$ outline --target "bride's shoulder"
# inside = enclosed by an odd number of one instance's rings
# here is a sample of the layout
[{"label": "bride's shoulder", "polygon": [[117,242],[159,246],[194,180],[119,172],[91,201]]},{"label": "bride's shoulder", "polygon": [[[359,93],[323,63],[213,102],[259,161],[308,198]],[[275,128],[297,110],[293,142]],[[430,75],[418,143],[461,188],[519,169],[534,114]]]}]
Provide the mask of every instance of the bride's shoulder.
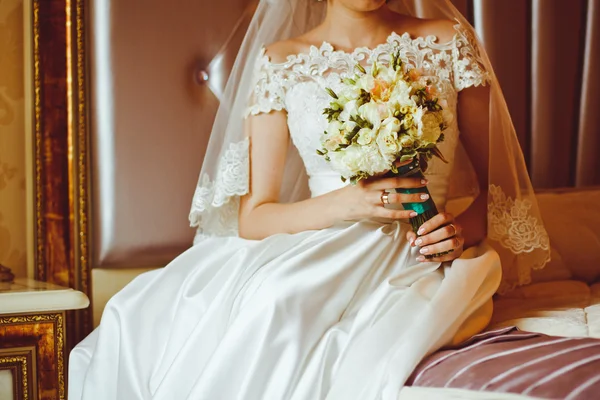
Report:
[{"label": "bride's shoulder", "polygon": [[281,63],[286,62],[289,56],[307,52],[310,48],[310,44],[302,37],[297,37],[295,38],[289,39],[273,43],[265,47],[265,53],[272,63]]},{"label": "bride's shoulder", "polygon": [[457,26],[458,22],[456,20],[442,19],[426,19],[403,15],[398,20],[398,25],[397,30],[409,33],[412,38],[422,37],[435,36],[438,43],[447,43],[452,41],[457,32]]}]

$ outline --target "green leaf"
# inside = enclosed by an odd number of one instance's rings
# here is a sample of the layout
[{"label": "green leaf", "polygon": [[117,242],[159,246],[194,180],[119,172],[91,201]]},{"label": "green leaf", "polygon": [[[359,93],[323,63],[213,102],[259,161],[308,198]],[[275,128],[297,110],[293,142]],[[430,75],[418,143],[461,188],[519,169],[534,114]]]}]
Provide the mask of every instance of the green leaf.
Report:
[{"label": "green leaf", "polygon": [[379,71],[378,65],[377,64],[375,60],[372,65],[372,70],[371,70],[373,78],[374,77],[376,77]]},{"label": "green leaf", "polygon": [[353,131],[348,133],[345,136],[346,140],[348,140],[350,142],[355,138],[358,132]]},{"label": "green leaf", "polygon": [[415,154],[404,154],[406,155],[402,155],[400,159],[400,162],[403,162],[411,160],[415,157]]},{"label": "green leaf", "polygon": [[364,68],[361,64],[356,64],[356,67],[361,73],[366,74],[366,70]]},{"label": "green leaf", "polygon": [[326,88],[325,90],[327,91],[329,95],[335,99],[338,99],[338,97],[336,93],[330,88]]},{"label": "green leaf", "polygon": [[448,163],[448,162],[443,155],[440,150],[436,147],[434,147],[431,151],[433,155],[434,155],[441,159],[444,163]]}]

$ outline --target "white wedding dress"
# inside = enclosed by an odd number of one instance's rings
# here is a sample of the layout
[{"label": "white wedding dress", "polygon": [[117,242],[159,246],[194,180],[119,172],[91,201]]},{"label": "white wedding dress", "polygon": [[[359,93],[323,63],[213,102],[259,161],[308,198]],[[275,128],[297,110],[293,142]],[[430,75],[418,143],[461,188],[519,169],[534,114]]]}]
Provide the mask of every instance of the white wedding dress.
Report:
[{"label": "white wedding dress", "polygon": [[[205,237],[163,269],[142,274],[108,302],[99,327],[71,352],[69,371],[69,399],[133,400],[137,399],[276,400],[343,400],[396,399],[402,386],[421,359],[442,346],[483,329],[490,314],[489,302],[501,281],[499,255],[486,244],[468,249],[454,263],[417,263],[418,248],[411,248],[404,237],[409,224],[364,221],[340,223],[330,228],[293,234],[277,234],[257,242],[236,237]],[[334,51],[329,44],[311,48],[310,53],[292,56],[283,64],[272,64],[266,56],[260,56],[254,103],[249,110],[252,114],[287,109],[289,131],[308,172],[313,197],[341,187],[341,180],[315,151],[326,123],[321,111],[329,103],[325,87],[339,88],[339,79],[357,62],[368,64],[376,59],[384,63],[392,50],[399,50],[405,62],[438,82],[449,110],[455,114],[458,91],[470,86],[485,84],[487,77],[459,26],[453,41],[439,45],[433,37],[411,39],[408,35],[391,34],[387,42],[373,49],[358,49],[352,53]],[[439,208],[444,209],[452,163],[432,162],[428,171],[429,188]],[[441,150],[452,161],[459,134],[455,120],[448,129]],[[231,168],[247,155],[247,141],[231,147]]]}]

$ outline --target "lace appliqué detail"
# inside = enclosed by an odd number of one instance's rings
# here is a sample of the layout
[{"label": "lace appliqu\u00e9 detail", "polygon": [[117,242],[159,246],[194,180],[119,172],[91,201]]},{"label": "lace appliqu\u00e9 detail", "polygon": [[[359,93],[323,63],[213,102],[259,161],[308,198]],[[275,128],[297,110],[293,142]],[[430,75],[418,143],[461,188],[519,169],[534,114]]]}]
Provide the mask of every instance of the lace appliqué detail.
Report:
[{"label": "lace appliqu\u00e9 detail", "polygon": [[218,216],[219,221],[211,221],[218,223],[210,225],[219,226],[219,230],[210,233],[217,236],[228,235],[237,235],[237,214],[239,206],[239,197],[247,193],[249,189],[249,139],[231,144],[222,157],[214,181],[206,174],[201,177],[194,193],[192,208],[189,217],[191,227],[201,226],[205,219],[211,218],[211,210],[219,207]]},{"label": "lace appliqu\u00e9 detail", "polygon": [[478,86],[490,84],[491,78],[475,45],[475,38],[473,33],[458,23],[454,27],[456,32],[451,41],[444,43],[438,43],[438,39],[435,35],[413,38],[407,33],[399,34],[393,32],[385,42],[372,49],[364,47],[355,49],[352,53],[336,49],[328,42],[324,42],[320,47],[311,46],[308,52],[288,56],[286,61],[281,63],[272,63],[263,47],[256,63],[256,84],[254,88],[252,102],[245,115],[253,115],[287,109],[285,102],[287,91],[298,83],[311,81],[323,84],[323,80],[335,81],[355,73],[357,64],[362,63],[368,67],[375,61],[385,64],[389,61],[389,56],[395,51],[400,51],[400,56],[410,70],[414,68],[424,71],[428,75],[451,83],[455,90],[459,91],[471,86]]},{"label": "lace appliqu\u00e9 detail", "polygon": [[490,75],[486,70],[480,54],[475,45],[475,38],[472,32],[463,28],[460,24],[455,26],[457,33],[455,37],[455,46],[453,50],[454,82],[455,89],[459,91],[472,86],[485,86],[491,84],[491,79]]},{"label": "lace appliqu\u00e9 detail", "polygon": [[284,101],[285,95],[284,89],[285,85],[280,74],[275,74],[273,70],[273,66],[270,62],[268,57],[265,53],[265,49],[262,48],[255,68],[256,82],[252,95],[251,104],[247,109],[244,116],[255,115],[262,113],[268,113],[272,111],[280,111],[285,109],[285,105]]},{"label": "lace appliqu\u00e9 detail", "polygon": [[532,206],[531,202],[526,199],[513,199],[507,196],[500,187],[493,184],[489,186],[489,194],[492,200],[488,202],[488,222],[491,229],[487,230],[489,238],[497,241],[504,247],[510,250],[515,254],[531,252],[537,249],[549,250],[549,238],[547,233],[540,220],[528,213]]}]

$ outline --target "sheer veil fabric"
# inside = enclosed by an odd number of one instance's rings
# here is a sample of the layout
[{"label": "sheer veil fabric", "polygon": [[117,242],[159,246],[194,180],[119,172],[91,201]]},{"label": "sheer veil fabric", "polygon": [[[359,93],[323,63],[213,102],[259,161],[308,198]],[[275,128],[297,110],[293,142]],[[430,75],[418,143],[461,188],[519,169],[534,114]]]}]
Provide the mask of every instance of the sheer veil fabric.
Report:
[{"label": "sheer veil fabric", "polygon": [[[256,80],[253,68],[246,67],[253,64],[265,45],[299,35],[318,25],[323,20],[326,10],[326,1],[304,0],[261,0],[259,4],[237,57],[215,120],[206,154],[194,196],[189,217],[192,227],[197,227],[196,243],[206,237],[217,236],[237,236],[239,196],[249,193],[249,168],[248,141],[244,133],[244,114]],[[530,282],[532,269],[542,268],[550,259],[549,239],[543,224],[518,140],[500,87],[484,48],[470,25],[449,0],[391,0],[387,5],[396,12],[420,18],[441,18],[455,21],[463,27],[462,33],[467,36],[491,80],[489,120],[489,150],[488,199],[488,241],[500,255],[503,271],[503,281],[499,289],[501,293]],[[310,196],[304,166],[295,148],[290,144],[280,199],[284,202],[295,202]],[[480,192],[473,169],[464,150],[459,147],[450,185],[448,198],[475,198]]]}]

